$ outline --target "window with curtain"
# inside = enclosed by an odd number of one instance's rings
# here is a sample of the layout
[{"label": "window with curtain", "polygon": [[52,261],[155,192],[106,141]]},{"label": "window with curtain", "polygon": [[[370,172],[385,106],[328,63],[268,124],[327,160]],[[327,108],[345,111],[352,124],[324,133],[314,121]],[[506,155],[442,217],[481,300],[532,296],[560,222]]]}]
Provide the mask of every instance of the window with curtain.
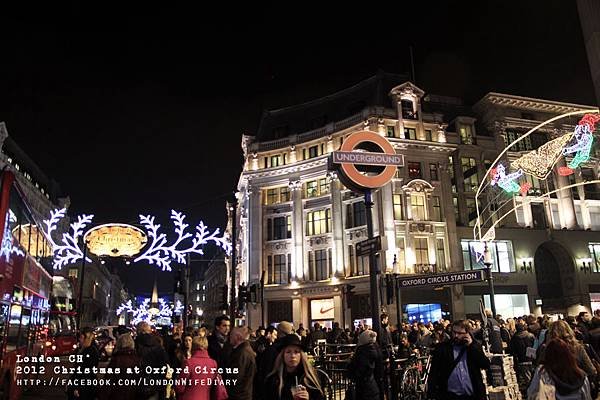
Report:
[{"label": "window with curtain", "polygon": [[433,196],[431,197],[432,207],[432,215],[430,219],[433,221],[436,221],[441,222],[443,219],[443,215],[441,207],[441,201],[439,196]]},{"label": "window with curtain", "polygon": [[425,199],[423,195],[419,194],[411,194],[411,203],[412,219],[416,221],[425,221]]},{"label": "window with curtain", "polygon": [[393,194],[393,207],[394,219],[397,220],[402,220],[404,219],[403,210],[403,204],[402,200],[403,198],[403,194]]},{"label": "window with curtain", "polygon": [[414,238],[413,244],[414,248],[416,263],[418,265],[423,265],[430,264],[429,260],[428,247],[428,238]]},{"label": "window with curtain", "polygon": [[330,209],[325,209],[323,210],[311,211],[307,213],[306,220],[306,232],[307,236],[322,234],[330,232],[331,226],[331,220]]}]

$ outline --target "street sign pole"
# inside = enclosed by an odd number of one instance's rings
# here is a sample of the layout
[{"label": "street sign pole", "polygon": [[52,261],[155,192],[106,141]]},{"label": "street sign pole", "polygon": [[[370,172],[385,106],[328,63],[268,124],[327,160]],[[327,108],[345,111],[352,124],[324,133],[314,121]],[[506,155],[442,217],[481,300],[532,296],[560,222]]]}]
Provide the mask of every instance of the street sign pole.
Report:
[{"label": "street sign pole", "polygon": [[[372,328],[379,336],[380,330],[380,325],[379,314],[380,306],[378,292],[379,294],[378,285],[378,269],[376,263],[376,257],[375,252],[371,251],[369,255],[370,291],[370,297],[372,321]],[[372,206],[373,208],[372,194],[371,190],[365,190],[364,200],[366,211],[368,238],[372,239],[374,235],[373,228]]]}]

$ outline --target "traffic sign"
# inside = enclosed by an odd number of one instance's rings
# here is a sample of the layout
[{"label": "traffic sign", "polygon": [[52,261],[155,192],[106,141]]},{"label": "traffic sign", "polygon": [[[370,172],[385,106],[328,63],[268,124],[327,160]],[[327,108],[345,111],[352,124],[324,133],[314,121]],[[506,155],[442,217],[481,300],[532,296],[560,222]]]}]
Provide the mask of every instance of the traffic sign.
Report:
[{"label": "traffic sign", "polygon": [[356,246],[356,252],[357,256],[364,256],[376,253],[381,250],[381,236],[377,236],[372,238],[356,243],[355,248]]},{"label": "traffic sign", "polygon": [[402,278],[399,279],[399,284],[400,288],[404,288],[426,286],[452,285],[484,281],[484,270],[474,270],[472,271],[467,271],[451,273],[430,275],[420,275]]}]

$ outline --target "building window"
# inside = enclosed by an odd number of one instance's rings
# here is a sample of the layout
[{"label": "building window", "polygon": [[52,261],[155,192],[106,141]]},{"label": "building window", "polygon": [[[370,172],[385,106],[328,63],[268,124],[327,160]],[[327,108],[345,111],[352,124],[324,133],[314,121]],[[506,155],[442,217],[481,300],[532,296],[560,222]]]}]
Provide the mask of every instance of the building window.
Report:
[{"label": "building window", "polygon": [[325,209],[323,210],[311,211],[307,213],[306,221],[307,225],[306,228],[306,232],[307,236],[322,234],[330,232],[331,226],[331,220],[330,209]]},{"label": "building window", "polygon": [[397,220],[402,220],[404,219],[403,210],[403,204],[402,200],[403,198],[403,194],[393,194],[393,205],[394,219]]},{"label": "building window", "polygon": [[440,222],[444,219],[442,219],[443,214],[441,210],[441,201],[439,196],[432,196],[432,213],[431,220]]},{"label": "building window", "polygon": [[[589,183],[585,185],[584,184],[583,188],[586,199],[593,200],[600,200],[600,194],[598,191],[598,184],[591,184]],[[587,182],[591,181],[595,179],[595,174],[593,168],[581,168],[581,173],[582,181]]]},{"label": "building window", "polygon": [[355,250],[354,245],[349,245],[348,247],[350,267],[350,275],[355,276],[365,275],[369,273],[368,264],[369,266],[369,261],[368,257],[364,256],[359,256],[355,254]]},{"label": "building window", "polygon": [[396,137],[395,128],[394,126],[387,126],[387,137]]},{"label": "building window", "polygon": [[436,163],[430,163],[429,166],[430,180],[433,181],[439,181],[438,174],[438,164]]},{"label": "building window", "polygon": [[329,193],[330,189],[329,183],[327,178],[323,178],[315,180],[306,182],[306,193],[305,191],[306,198],[318,197]]},{"label": "building window", "polygon": [[287,239],[291,238],[291,217],[289,214],[288,216],[276,217],[267,219],[267,241],[278,240]]},{"label": "building window", "polygon": [[283,254],[279,255],[275,255],[274,258],[273,283],[278,284],[282,284],[289,283],[288,263],[287,262],[290,255]]},{"label": "building window", "polygon": [[588,246],[590,254],[592,259],[592,263],[591,267],[593,272],[600,272],[600,243],[589,243],[589,246]]},{"label": "building window", "polygon": [[318,156],[319,154],[319,147],[317,146],[310,146],[308,150],[309,158],[314,158]]},{"label": "building window", "polygon": [[406,269],[405,246],[405,238],[398,235],[398,230],[397,233],[396,238],[397,254],[397,258],[396,260],[398,264],[398,273],[399,273],[403,274],[407,272]]},{"label": "building window", "polygon": [[411,194],[411,205],[412,219],[416,221],[423,221],[426,219],[425,214],[425,199],[423,195],[417,194]]},{"label": "building window", "polygon": [[270,157],[270,167],[276,167],[282,165],[283,165],[282,160],[282,156],[280,155],[275,155]]},{"label": "building window", "polygon": [[408,169],[409,177],[412,179],[419,179],[422,177],[421,170],[421,163],[419,162],[408,162]]},{"label": "building window", "polygon": [[332,263],[331,256],[331,249],[324,249],[320,250],[316,250],[308,253],[309,259],[309,265],[312,281],[319,281],[328,279],[331,275],[330,267]]},{"label": "building window", "polygon": [[436,238],[436,260],[437,272],[444,271],[446,270],[445,254],[444,243],[444,239],[440,238]]},{"label": "building window", "polygon": [[68,272],[68,277],[70,278],[77,279],[78,275],[78,269],[76,268],[70,268]]},{"label": "building window", "polygon": [[467,212],[468,226],[474,226],[477,218],[477,212],[476,203],[474,198],[466,198],[465,201],[466,208]]},{"label": "building window", "polygon": [[290,190],[288,186],[280,186],[282,187],[272,188],[266,190],[265,199],[266,205],[271,205],[290,201],[291,198],[290,194]]},{"label": "building window", "polygon": [[460,140],[461,144],[469,144],[467,145],[473,144],[473,140],[472,127],[469,125],[461,125],[459,129],[460,135]]},{"label": "building window", "polygon": [[363,201],[358,201],[351,204],[347,204],[346,207],[347,212],[346,215],[346,228],[352,228],[361,226],[366,225],[366,209]]},{"label": "building window", "polygon": [[[488,249],[490,252],[493,260],[492,267],[492,271],[506,273],[515,271],[513,250],[511,241],[494,241],[488,243]],[[486,268],[483,263],[484,255],[484,243],[477,241],[461,240],[461,245],[465,270],[480,269]]]},{"label": "building window", "polygon": [[423,132],[425,132],[425,140],[428,141],[433,141],[432,138],[432,131],[431,129],[427,129]]},{"label": "building window", "polygon": [[416,134],[416,129],[414,128],[404,128],[405,138],[408,139],[416,140],[417,139]]},{"label": "building window", "polygon": [[413,101],[406,99],[402,99],[401,102],[402,117],[405,119],[417,119],[417,114],[414,108],[414,104]]},{"label": "building window", "polygon": [[413,245],[414,250],[415,254],[416,265],[421,266],[430,265],[429,261],[428,238],[414,238]]},{"label": "building window", "polygon": [[463,173],[464,185],[464,192],[476,192],[478,188],[479,184],[477,166],[475,158],[467,157],[461,157],[461,168]]}]

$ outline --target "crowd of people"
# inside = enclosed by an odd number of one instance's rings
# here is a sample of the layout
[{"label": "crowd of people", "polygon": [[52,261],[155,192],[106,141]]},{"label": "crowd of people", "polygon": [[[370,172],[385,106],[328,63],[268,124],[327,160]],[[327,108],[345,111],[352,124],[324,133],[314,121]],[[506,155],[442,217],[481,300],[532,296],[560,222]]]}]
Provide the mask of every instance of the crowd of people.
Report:
[{"label": "crowd of people", "polygon": [[[335,322],[329,330],[316,323],[308,329],[283,320],[274,326],[252,330],[244,326],[233,327],[227,315],[216,317],[213,330],[175,327],[172,332],[157,332],[145,322],[138,324],[135,336],[126,330],[119,332],[114,351],[108,366],[122,370],[139,366],[142,376],[157,384],[140,386],[68,387],[69,399],[152,400],[178,399],[191,400],[257,399],[274,400],[325,400],[322,377],[309,358],[322,343],[341,346],[348,344],[353,353],[347,365],[345,376],[353,383],[346,391],[346,399],[383,399],[386,394],[386,375],[393,360],[404,359],[414,354],[431,354],[432,359],[428,383],[428,397],[432,399],[472,400],[485,398],[485,386],[482,374],[496,364],[502,363],[502,353],[512,355],[520,390],[528,399],[593,399],[598,395],[598,380],[600,376],[600,309],[592,317],[586,312],[552,322],[548,317],[525,316],[505,319],[486,310],[484,321],[468,320],[402,323],[398,326],[390,326],[386,313],[381,315],[380,332],[375,332],[365,325],[359,325],[353,330],[342,328]],[[92,329],[83,329],[80,336],[80,353],[84,355],[84,366],[98,366],[99,358]],[[178,384],[164,385],[165,377]],[[90,374],[80,374],[79,378],[93,378]],[[206,382],[209,377],[210,385],[192,383]],[[163,366],[169,366],[165,374]]]}]

